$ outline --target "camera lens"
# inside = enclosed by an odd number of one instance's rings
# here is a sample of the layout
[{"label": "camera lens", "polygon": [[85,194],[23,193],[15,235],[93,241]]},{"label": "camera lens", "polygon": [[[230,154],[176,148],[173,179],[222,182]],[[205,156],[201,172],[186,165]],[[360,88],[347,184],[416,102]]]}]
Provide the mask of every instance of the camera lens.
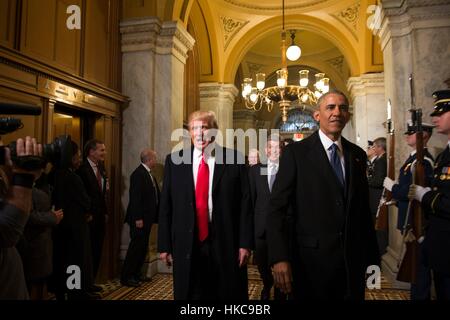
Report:
[{"label": "camera lens", "polygon": [[[16,142],[11,142],[8,146],[11,151],[11,158],[14,164],[19,167],[28,170],[34,170],[44,168],[49,161],[54,166],[58,168],[70,168],[72,157],[71,140],[70,135],[63,135],[55,139],[53,143],[47,144],[43,144],[42,149],[42,156],[17,156],[16,149]],[[4,163],[4,155],[0,160],[3,159]]]}]

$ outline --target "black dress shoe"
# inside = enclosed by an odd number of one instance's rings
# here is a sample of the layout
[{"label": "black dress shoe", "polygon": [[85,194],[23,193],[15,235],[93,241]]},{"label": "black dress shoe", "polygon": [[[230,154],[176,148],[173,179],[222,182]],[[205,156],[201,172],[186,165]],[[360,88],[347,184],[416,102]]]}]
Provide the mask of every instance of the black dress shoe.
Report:
[{"label": "black dress shoe", "polygon": [[89,286],[88,292],[99,292],[103,291],[103,288],[101,286],[93,285],[90,288]]},{"label": "black dress shoe", "polygon": [[153,279],[151,277],[143,276],[139,279],[139,280],[143,282],[149,282]]},{"label": "black dress shoe", "polygon": [[270,288],[263,288],[261,292],[261,295],[260,300],[270,300]]},{"label": "black dress shoe", "polygon": [[100,300],[102,297],[99,293],[95,292],[88,292],[86,293],[88,300]]},{"label": "black dress shoe", "polygon": [[140,286],[139,282],[133,279],[128,279],[130,280],[121,280],[121,284],[124,286],[131,287],[138,287]]}]

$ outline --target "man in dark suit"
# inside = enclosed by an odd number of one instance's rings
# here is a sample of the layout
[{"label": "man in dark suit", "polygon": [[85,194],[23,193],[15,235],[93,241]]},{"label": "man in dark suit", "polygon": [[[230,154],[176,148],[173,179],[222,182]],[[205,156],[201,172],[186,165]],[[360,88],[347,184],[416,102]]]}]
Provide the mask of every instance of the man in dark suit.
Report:
[{"label": "man in dark suit", "polygon": [[[368,188],[366,174],[366,154],[362,149],[341,137],[341,133],[350,117],[348,100],[342,92],[330,91],[319,99],[313,118],[320,123],[320,129],[305,140],[286,146],[280,159],[280,165],[270,198],[266,229],[270,260],[272,265],[275,284],[285,293],[293,293],[294,299],[364,299],[366,267],[370,265],[378,265],[380,261],[373,222],[370,214]],[[293,214],[294,234],[291,238],[293,248],[291,257],[285,221],[289,205],[293,205]]]},{"label": "man in dark suit", "polygon": [[[374,154],[376,158],[372,161],[372,174],[368,176],[369,194],[369,199],[370,209],[372,216],[373,221],[375,221],[378,208],[380,200],[382,195],[383,189],[383,182],[387,174],[386,140],[387,139],[383,137],[379,137],[373,141],[373,146]],[[388,230],[377,230],[376,233],[379,250],[381,255],[385,254],[388,244]]]},{"label": "man in dark suit", "polygon": [[173,262],[174,297],[178,300],[225,300],[248,299],[247,284],[247,264],[249,255],[253,245],[253,228],[247,172],[244,157],[235,151],[221,147],[213,141],[214,132],[218,127],[214,113],[209,111],[197,111],[189,116],[189,127],[192,144],[181,151],[173,153],[166,158],[159,214],[158,247],[161,260],[170,266]]},{"label": "man in dark suit", "polygon": [[131,240],[128,248],[127,253],[122,270],[121,281],[123,285],[135,287],[139,286],[139,280],[147,281],[150,279],[145,276],[141,276],[141,269],[144,264],[148,248],[149,238],[152,224],[157,222],[159,198],[159,189],[156,181],[151,172],[156,163],[156,153],[150,149],[145,149],[140,153],[141,164],[135,169],[130,178],[129,201],[125,222],[129,224],[130,228],[130,236]]},{"label": "man in dark suit", "polygon": [[450,300],[450,257],[449,253],[450,243],[450,137],[450,90],[441,90],[433,93],[435,100],[435,105],[434,110],[431,114],[433,122],[438,132],[447,136],[448,140],[446,147],[442,153],[437,156],[434,172],[434,176],[431,183],[431,187],[423,187],[415,185],[411,185],[409,195],[410,199],[414,199],[421,202],[423,210],[426,214],[428,223],[425,235],[425,245],[428,256],[429,265],[432,270],[436,293],[437,300]]},{"label": "man in dark suit", "polygon": [[[278,170],[279,162],[279,158],[281,150],[279,136],[269,136],[265,150],[267,160],[267,164],[257,164],[250,168],[249,173],[250,191],[252,203],[254,210],[255,240],[255,257],[258,268],[263,284],[263,288],[261,292],[261,300],[269,300],[270,296],[270,292],[273,285],[273,278],[268,259],[266,235],[266,222],[269,199],[275,177]],[[279,289],[275,288],[275,299],[279,300],[283,299],[282,295]]]},{"label": "man in dark suit", "polygon": [[[89,211],[90,215],[89,220],[89,225],[92,250],[93,270],[94,278],[96,277],[101,260],[102,250],[105,233],[105,226],[108,218],[107,211],[106,197],[109,185],[104,163],[106,152],[105,144],[101,141],[96,139],[90,139],[85,145],[84,151],[85,153],[85,160],[77,172],[81,178],[91,201],[91,207]],[[101,290],[101,288],[94,286],[94,291]]]}]

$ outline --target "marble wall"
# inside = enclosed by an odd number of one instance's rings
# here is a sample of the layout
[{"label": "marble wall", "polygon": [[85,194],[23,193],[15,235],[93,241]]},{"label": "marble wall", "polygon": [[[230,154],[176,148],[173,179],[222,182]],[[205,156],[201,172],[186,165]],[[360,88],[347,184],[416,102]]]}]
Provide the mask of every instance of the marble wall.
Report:
[{"label": "marble wall", "polygon": [[[187,57],[187,51],[192,49],[195,40],[179,22],[170,21],[161,23],[158,18],[140,18],[123,21],[120,26],[122,37],[122,92],[129,97],[130,101],[128,106],[123,111],[123,117],[122,130],[123,134],[122,177],[122,205],[124,212],[128,204],[129,176],[140,163],[139,154],[144,147],[150,147],[157,152],[159,164],[155,171],[155,176],[160,183],[162,176],[162,161],[172,148],[171,135],[174,130],[183,127],[184,79],[184,68]],[[156,271],[155,251],[156,241],[156,232],[155,227],[152,231],[150,245],[151,249],[150,256],[154,263],[149,265],[148,272],[149,276]],[[121,256],[123,260],[129,241],[128,228],[126,224],[122,232]]]},{"label": "marble wall", "polygon": [[347,136],[345,131],[344,136],[364,149],[367,149],[367,141],[386,136],[386,130],[383,124],[386,120],[387,116],[387,109],[385,100],[384,73],[375,73],[371,74],[365,74],[358,77],[353,77],[348,79],[347,87],[351,95],[353,110],[353,121],[346,126],[353,127],[355,136]]},{"label": "marble wall", "polygon": [[222,133],[224,138],[224,145],[228,147],[233,147],[233,141],[227,141],[226,136],[226,129],[233,129],[233,107],[235,99],[238,93],[238,89],[233,84],[211,83],[199,83],[200,97],[200,110],[206,110],[213,111],[216,115],[218,123],[219,129]]}]

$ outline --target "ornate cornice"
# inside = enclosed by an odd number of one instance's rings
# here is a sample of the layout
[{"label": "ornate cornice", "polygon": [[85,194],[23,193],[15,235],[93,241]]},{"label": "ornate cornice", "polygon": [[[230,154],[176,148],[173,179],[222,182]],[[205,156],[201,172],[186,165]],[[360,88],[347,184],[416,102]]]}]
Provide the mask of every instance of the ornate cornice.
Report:
[{"label": "ornate cornice", "polygon": [[188,33],[186,29],[182,26],[180,22],[176,21],[171,21],[167,22],[164,22],[159,36],[157,40],[157,54],[172,54],[182,61],[184,64],[188,56],[187,52],[192,49],[195,42],[194,38]]},{"label": "ornate cornice", "polygon": [[380,37],[382,50],[391,38],[400,37],[410,34],[413,30],[420,29],[426,29],[444,27],[450,27],[450,0],[389,0],[382,1],[381,20],[381,27],[373,32]]},{"label": "ornate cornice", "polygon": [[220,19],[222,23],[224,40],[224,49],[226,50],[229,44],[236,34],[250,21],[246,21],[232,18],[228,17],[221,16]]},{"label": "ornate cornice", "polygon": [[359,1],[344,9],[333,14],[331,15],[333,16],[343,24],[352,34],[357,41],[358,39],[358,25],[360,9],[360,3]]},{"label": "ornate cornice", "polygon": [[182,25],[179,21],[170,21],[161,23],[158,18],[146,18],[144,19],[135,19],[126,21],[121,23],[120,28],[122,36],[122,52],[139,51],[152,51],[161,54],[172,54],[184,63],[187,58],[187,52],[192,49],[195,42],[193,38]]},{"label": "ornate cornice", "polygon": [[161,24],[158,18],[147,18],[145,19],[134,19],[125,21],[120,23],[120,32],[122,36],[121,39],[122,52],[136,51],[155,50],[156,41],[161,29]]},{"label": "ornate cornice", "polygon": [[32,75],[33,83],[24,82],[19,79],[14,79],[14,82],[27,87],[28,90],[32,90],[39,94],[39,81],[46,80],[52,81],[56,84],[73,89],[72,91],[79,91],[86,95],[93,96],[112,101],[117,104],[127,103],[128,98],[120,93],[110,88],[102,86],[84,79],[62,71],[52,67],[41,64],[21,54],[5,48],[0,48],[0,64],[20,71],[26,74]]},{"label": "ornate cornice", "polygon": [[369,74],[364,74],[358,77],[350,77],[347,82],[347,88],[351,95],[352,99],[357,96],[363,96],[369,94],[384,94],[385,90],[384,83],[384,73],[371,73]]},{"label": "ornate cornice", "polygon": [[238,94],[238,90],[234,84],[210,83],[200,83],[199,85],[200,99],[211,99],[209,98],[218,99],[224,99],[228,100],[234,104],[235,98]]},{"label": "ornate cornice", "polygon": [[[278,4],[274,5],[261,5],[256,1],[231,0],[223,0],[232,5],[242,8],[254,10],[271,11],[281,11],[282,7]],[[285,10],[294,9],[299,9],[313,6],[327,2],[328,0],[303,0],[301,1],[297,1],[297,3],[291,4],[285,4]]]}]

